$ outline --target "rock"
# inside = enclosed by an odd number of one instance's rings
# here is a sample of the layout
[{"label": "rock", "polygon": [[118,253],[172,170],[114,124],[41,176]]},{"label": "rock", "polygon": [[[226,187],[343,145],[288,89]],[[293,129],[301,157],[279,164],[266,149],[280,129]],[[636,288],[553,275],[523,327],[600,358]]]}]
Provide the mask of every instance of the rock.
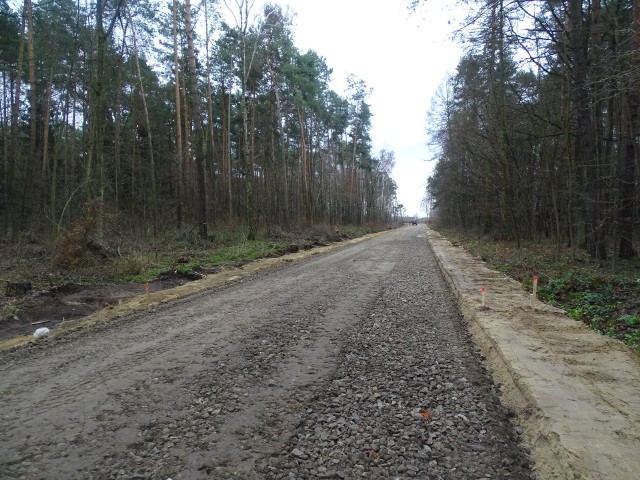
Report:
[{"label": "rock", "polygon": [[34,338],[39,339],[45,338],[49,336],[50,332],[50,329],[46,327],[41,327],[37,329],[36,329],[33,335]]}]

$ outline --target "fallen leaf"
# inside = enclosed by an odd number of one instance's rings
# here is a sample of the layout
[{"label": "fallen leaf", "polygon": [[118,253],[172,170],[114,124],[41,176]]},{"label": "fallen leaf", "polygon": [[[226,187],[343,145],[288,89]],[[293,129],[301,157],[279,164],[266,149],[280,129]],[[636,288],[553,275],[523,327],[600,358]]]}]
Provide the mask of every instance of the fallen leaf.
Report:
[{"label": "fallen leaf", "polygon": [[429,420],[431,416],[429,412],[430,411],[424,410],[421,413],[422,417],[427,421]]}]

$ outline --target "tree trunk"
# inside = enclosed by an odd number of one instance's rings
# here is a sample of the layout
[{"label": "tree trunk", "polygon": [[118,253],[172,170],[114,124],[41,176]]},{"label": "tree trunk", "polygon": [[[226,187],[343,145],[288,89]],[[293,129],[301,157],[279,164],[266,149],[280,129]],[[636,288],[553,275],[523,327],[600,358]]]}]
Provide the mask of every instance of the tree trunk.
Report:
[{"label": "tree trunk", "polygon": [[249,129],[250,133],[249,140],[249,150],[250,166],[251,172],[250,176],[252,184],[252,203],[254,212],[253,217],[253,222],[255,223],[253,237],[254,239],[257,229],[259,207],[256,203],[256,197],[261,198],[255,193],[260,191],[258,190],[259,185],[255,175],[256,167],[256,134],[255,113],[256,109],[255,94],[255,85],[252,85],[250,96],[251,99],[249,107]]},{"label": "tree trunk", "polygon": [[[76,140],[77,128],[77,117],[78,89],[73,87],[72,102],[71,110],[72,109],[70,130],[72,133],[68,153],[65,159],[64,172],[65,172],[64,187],[65,198],[68,204],[73,194],[71,187],[72,186],[71,181],[75,179],[76,161],[76,150],[77,144]],[[66,214],[68,223],[70,222],[71,216],[71,209],[65,209],[62,215]],[[74,188],[73,192],[75,193],[78,188]],[[73,186],[75,187],[75,180]]]},{"label": "tree trunk", "polygon": [[[57,202],[57,180],[58,156],[54,151],[53,158],[53,163],[50,175],[50,194],[49,203],[51,228],[50,247],[52,266],[55,256],[55,244],[58,233],[57,210],[56,206]],[[46,178],[46,172],[49,166],[48,156],[49,142],[49,112],[51,100],[52,88],[52,78],[50,78],[46,87],[46,100],[44,110],[43,148],[43,166],[42,179]],[[53,76],[52,71],[49,75]]]},{"label": "tree trunk", "polygon": [[230,128],[231,118],[230,95],[226,92],[224,78],[221,85],[222,115],[222,157],[223,173],[225,184],[227,208],[228,222],[232,222],[233,214],[232,176],[231,165],[230,138]]},{"label": "tree trunk", "polygon": [[182,227],[182,196],[183,174],[183,160],[184,162],[181,116],[181,107],[180,80],[178,56],[177,37],[177,1],[173,0],[173,42],[174,64],[174,90],[176,106],[176,164],[177,178],[175,182],[176,188],[176,226],[179,231]]},{"label": "tree trunk", "polygon": [[300,184],[300,193],[302,204],[302,211],[306,222],[310,221],[309,213],[308,194],[308,177],[306,144],[305,129],[305,123],[302,108],[298,105],[297,113],[300,132],[299,145],[299,167],[301,183]]},{"label": "tree trunk", "polygon": [[[45,85],[45,100],[43,106],[43,131],[42,154],[42,163],[40,176],[43,182],[43,187],[49,173],[50,168],[49,161],[49,112],[51,103],[53,72],[50,70],[50,76]],[[49,204],[50,212],[50,220],[52,228],[52,244],[55,239],[56,215],[55,202],[56,204],[56,191],[57,157],[54,153],[54,164],[50,174],[51,175]],[[45,202],[42,206],[46,206]]]},{"label": "tree trunk", "polygon": [[89,101],[90,143],[87,159],[85,181],[85,200],[97,202],[96,236],[97,240],[102,240],[104,232],[103,219],[105,186],[104,177],[104,161],[105,113],[104,85],[105,81],[105,59],[108,39],[112,33],[121,10],[124,0],[117,0],[111,19],[105,29],[104,18],[107,0],[96,0],[95,49],[93,56],[95,67],[90,83]]},{"label": "tree trunk", "polygon": [[197,75],[193,37],[194,33],[191,22],[191,0],[186,0],[185,5],[185,16],[190,79],[192,88],[192,109],[195,121],[195,145],[193,149],[196,157],[196,171],[198,191],[199,231],[201,238],[206,238],[208,235],[207,212],[206,177],[206,171],[203,147],[203,129],[200,100],[198,93]]},{"label": "tree trunk", "polygon": [[13,88],[12,85],[7,85],[7,71],[2,71],[2,114],[0,120],[2,127],[3,156],[2,161],[2,167],[0,173],[2,177],[0,181],[2,182],[0,190],[0,194],[2,194],[4,202],[0,199],[0,221],[4,220],[3,224],[7,226],[7,214],[6,210],[7,206],[6,189],[7,172],[9,160],[9,151],[10,137],[9,133],[10,123],[10,113],[8,109],[10,101],[7,95],[10,94],[9,90]]},{"label": "tree trunk", "polygon": [[354,192],[356,180],[356,157],[357,149],[356,149],[358,137],[358,118],[357,120],[358,110],[355,115],[356,115],[353,134],[353,145],[351,159],[351,169],[349,177],[350,178],[349,185],[349,198],[348,200],[349,216],[348,223],[353,223],[351,222],[357,223],[355,220],[355,201]]},{"label": "tree trunk", "polygon": [[584,173],[585,183],[585,200],[587,239],[587,251],[592,257],[602,260],[606,258],[605,237],[601,222],[601,216],[599,199],[600,195],[600,180],[598,174],[598,159],[594,137],[594,130],[591,118],[591,99],[587,76],[588,63],[587,54],[589,38],[583,21],[582,0],[569,0],[570,28],[570,42],[572,61],[574,84],[573,90],[578,130],[576,148],[578,161]]},{"label": "tree trunk", "polygon": [[25,0],[22,20],[15,81],[15,92],[13,100],[11,118],[11,151],[7,168],[7,216],[8,218],[7,225],[11,233],[15,235],[17,227],[18,221],[15,215],[17,208],[14,191],[15,173],[16,165],[20,149],[19,150],[20,138],[19,117],[21,97],[21,90],[23,70],[24,42],[26,23],[26,12],[27,0]]},{"label": "tree trunk", "polygon": [[[196,190],[196,183],[194,168],[193,157],[191,153],[192,133],[190,127],[191,109],[190,111],[187,90],[187,66],[182,62],[181,89],[182,122],[183,142],[182,150],[183,152],[183,203],[186,202],[188,209],[192,214],[190,218],[194,218],[195,210],[194,205],[197,205]],[[184,203],[183,204],[183,219],[185,215]]]},{"label": "tree trunk", "polygon": [[51,101],[52,90],[53,72],[51,68],[48,78],[44,87],[45,92],[45,97],[43,107],[43,114],[42,119],[43,123],[42,142],[42,154],[41,171],[40,175],[43,180],[46,180],[48,175],[50,165],[49,164],[49,133]]},{"label": "tree trunk", "polygon": [[[640,133],[640,85],[636,82],[631,82],[627,108],[622,108],[621,117],[619,154],[621,167],[620,178],[619,233],[620,237],[619,250],[618,254],[620,259],[632,259],[636,253],[633,248],[633,236],[634,224],[633,219],[635,203],[636,179],[636,153],[638,146],[634,141]],[[633,25],[634,51],[631,61],[634,71],[638,72],[640,68],[640,0],[633,0]]]},{"label": "tree trunk", "polygon": [[124,68],[123,61],[126,38],[123,36],[121,48],[121,54],[118,61],[115,94],[114,117],[114,194],[114,201],[116,212],[120,207],[120,197],[121,193],[120,188],[121,157],[122,139],[122,92],[123,72]]},{"label": "tree trunk", "polygon": [[[214,127],[213,104],[213,98],[211,80],[211,64],[209,48],[210,41],[208,5],[209,1],[208,0],[204,0],[205,14],[205,33],[206,37],[205,41],[206,57],[207,84],[208,128],[207,137],[208,135],[208,144],[210,148],[210,153],[206,158],[210,158],[211,180],[212,192],[216,192],[216,177],[217,171],[215,157],[215,142]],[[215,196],[209,202],[213,204],[215,201]]]},{"label": "tree trunk", "polygon": [[135,29],[134,23],[128,7],[127,12],[132,31],[132,36],[134,47],[134,54],[137,74],[140,86],[140,94],[142,102],[143,110],[149,153],[149,161],[151,188],[151,212],[154,238],[157,237],[158,222],[157,215],[157,191],[155,165],[152,136],[152,130],[150,122],[144,87],[141,74]]},{"label": "tree trunk", "polygon": [[[270,57],[267,57],[266,65],[268,69],[270,76],[276,102],[276,115],[277,131],[280,138],[281,172],[281,186],[278,197],[279,199],[278,203],[280,222],[285,228],[289,223],[288,181],[287,176],[286,153],[284,145],[285,141],[282,123],[282,106],[279,85],[270,61]],[[272,159],[275,161],[275,157]]]},{"label": "tree trunk", "polygon": [[[38,120],[37,109],[38,105],[37,100],[37,91],[35,65],[34,41],[33,30],[33,13],[31,0],[25,0],[25,9],[27,17],[27,32],[28,74],[30,89],[29,95],[30,99],[30,116],[29,151],[27,160],[25,164],[26,174],[25,184],[22,193],[21,217],[20,221],[21,227],[26,227],[30,203],[28,199],[33,197],[33,193],[34,175],[37,168],[37,124]],[[40,199],[39,194],[36,198]]]}]

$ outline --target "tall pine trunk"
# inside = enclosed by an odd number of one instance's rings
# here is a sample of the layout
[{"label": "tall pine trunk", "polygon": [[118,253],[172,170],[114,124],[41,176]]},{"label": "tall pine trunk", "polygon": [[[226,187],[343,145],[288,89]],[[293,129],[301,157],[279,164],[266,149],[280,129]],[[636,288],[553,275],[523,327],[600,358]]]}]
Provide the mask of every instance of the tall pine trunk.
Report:
[{"label": "tall pine trunk", "polygon": [[25,0],[22,19],[16,72],[15,77],[15,91],[12,105],[11,120],[11,150],[8,161],[7,170],[7,215],[8,219],[7,224],[9,230],[12,234],[16,234],[18,219],[16,218],[17,204],[15,197],[14,187],[16,174],[16,165],[20,151],[20,133],[19,117],[21,98],[22,94],[21,89],[22,84],[25,28],[26,28],[26,12],[27,0]]},{"label": "tall pine trunk", "polygon": [[149,152],[149,164],[151,188],[151,212],[154,237],[157,237],[158,222],[157,213],[157,198],[156,171],[152,136],[152,132],[144,87],[140,67],[135,29],[135,25],[129,10],[127,6],[127,12],[132,30],[132,35],[133,41],[135,62],[137,75],[140,87],[140,93],[143,109],[143,116],[145,124],[147,141]]},{"label": "tall pine trunk", "polygon": [[26,222],[30,212],[30,203],[28,199],[33,197],[33,189],[37,167],[37,123],[38,119],[37,110],[38,105],[37,96],[33,26],[33,12],[31,0],[25,0],[25,12],[27,16],[27,44],[28,76],[30,88],[29,96],[30,98],[30,111],[29,146],[28,155],[25,165],[25,184],[22,190],[21,215],[20,222],[21,227],[27,227]]},{"label": "tall pine trunk", "polygon": [[588,31],[583,19],[582,0],[569,0],[570,31],[570,43],[574,83],[573,88],[578,131],[577,132],[576,157],[584,175],[587,250],[592,257],[602,260],[606,258],[605,239],[605,233],[601,223],[602,218],[600,208],[600,191],[599,164],[594,137],[595,131],[591,117],[591,108],[592,100],[588,83],[588,60],[587,56],[589,41]]},{"label": "tall pine trunk", "polygon": [[198,93],[197,75],[196,66],[194,44],[193,38],[194,32],[191,22],[191,0],[186,0],[185,5],[185,22],[187,41],[189,72],[192,90],[192,109],[195,121],[194,146],[198,192],[199,233],[202,238],[208,237],[207,211],[206,178],[206,171],[204,153],[204,139],[200,100]]},{"label": "tall pine trunk", "polygon": [[[213,98],[211,76],[211,63],[209,47],[210,42],[209,19],[208,6],[209,0],[204,0],[205,14],[205,40],[206,60],[207,82],[207,98],[208,120],[207,124],[208,128],[207,134],[208,140],[204,149],[210,148],[210,153],[205,157],[210,159],[211,185],[211,192],[214,192],[214,197],[210,200],[210,204],[214,204],[216,196],[216,177],[217,173],[215,157],[215,134],[214,127],[213,104]],[[214,220],[218,213],[215,212]]]},{"label": "tall pine trunk", "polygon": [[183,165],[184,163],[181,112],[180,79],[177,40],[177,1],[173,0],[173,44],[174,66],[174,91],[176,107],[176,156],[175,160],[177,177],[174,182],[176,189],[176,226],[179,231],[182,227],[182,196],[183,174]]},{"label": "tall pine trunk", "polygon": [[103,238],[104,230],[104,207],[105,187],[104,164],[105,112],[104,85],[106,81],[105,74],[105,60],[108,40],[112,33],[116,23],[120,16],[120,11],[124,2],[120,1],[116,3],[109,23],[105,29],[105,12],[107,0],[96,0],[95,12],[96,18],[94,37],[96,47],[92,55],[92,60],[94,64],[89,87],[89,120],[90,142],[85,171],[85,182],[84,186],[85,198],[88,202],[96,202],[96,235],[99,241]]},{"label": "tall pine trunk", "polygon": [[[640,134],[640,86],[636,80],[629,85],[630,90],[627,104],[627,108],[623,108],[621,115],[623,121],[620,127],[621,138],[619,147],[621,172],[620,173],[620,190],[619,229],[620,240],[618,256],[622,259],[632,259],[636,253],[633,248],[633,238],[634,224],[633,217],[636,198],[636,158],[638,146],[636,140]],[[636,72],[640,71],[640,0],[633,0],[633,54],[631,60],[632,70]]]}]

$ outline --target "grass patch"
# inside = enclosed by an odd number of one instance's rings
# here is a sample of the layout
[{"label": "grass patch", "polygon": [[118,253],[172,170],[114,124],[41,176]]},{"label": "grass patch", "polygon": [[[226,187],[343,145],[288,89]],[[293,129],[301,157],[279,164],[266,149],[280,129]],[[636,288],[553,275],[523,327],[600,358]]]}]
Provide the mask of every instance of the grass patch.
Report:
[{"label": "grass patch", "polygon": [[245,228],[219,228],[207,238],[200,237],[197,231],[165,231],[160,237],[152,238],[148,234],[128,235],[118,232],[117,225],[110,229],[108,238],[103,241],[109,248],[110,256],[104,257],[83,251],[82,257],[73,250],[85,240],[68,235],[64,238],[73,248],[60,244],[57,256],[74,260],[58,263],[52,262],[47,238],[39,239],[33,235],[13,241],[0,236],[0,268],[5,279],[18,282],[27,281],[32,283],[35,289],[45,289],[57,285],[104,285],[134,282],[141,283],[150,282],[170,272],[186,276],[195,275],[207,267],[236,266],[262,258],[282,256],[292,244],[304,249],[362,236],[386,228],[374,225],[354,226],[315,225],[284,231],[278,227],[260,232],[256,240],[247,240],[248,232]]},{"label": "grass patch", "polygon": [[193,275],[204,268],[219,266],[237,266],[261,258],[279,256],[285,254],[286,244],[281,241],[258,240],[248,241],[243,235],[235,236],[224,232],[220,237],[213,237],[207,240],[193,239],[180,239],[172,250],[167,250],[166,246],[162,251],[157,251],[155,256],[139,254],[130,255],[121,262],[121,274],[116,282],[137,282],[142,283],[151,281],[169,271],[175,272],[185,276]]},{"label": "grass patch", "polygon": [[531,290],[533,276],[538,275],[538,294],[540,300],[563,309],[574,319],[585,323],[593,330],[623,341],[640,354],[640,272],[640,258],[629,261],[618,261],[614,272],[607,263],[603,267],[590,259],[584,251],[573,252],[569,249],[562,249],[559,253],[555,244],[540,242],[523,242],[519,249],[515,243],[476,236],[458,231],[444,229],[439,232],[451,241],[461,245],[474,256],[483,260],[492,268],[502,272],[521,282],[524,289]]},{"label": "grass patch", "polygon": [[17,315],[22,311],[22,306],[18,303],[15,301],[11,301],[3,307],[2,312],[2,317],[7,318],[12,318]]}]

